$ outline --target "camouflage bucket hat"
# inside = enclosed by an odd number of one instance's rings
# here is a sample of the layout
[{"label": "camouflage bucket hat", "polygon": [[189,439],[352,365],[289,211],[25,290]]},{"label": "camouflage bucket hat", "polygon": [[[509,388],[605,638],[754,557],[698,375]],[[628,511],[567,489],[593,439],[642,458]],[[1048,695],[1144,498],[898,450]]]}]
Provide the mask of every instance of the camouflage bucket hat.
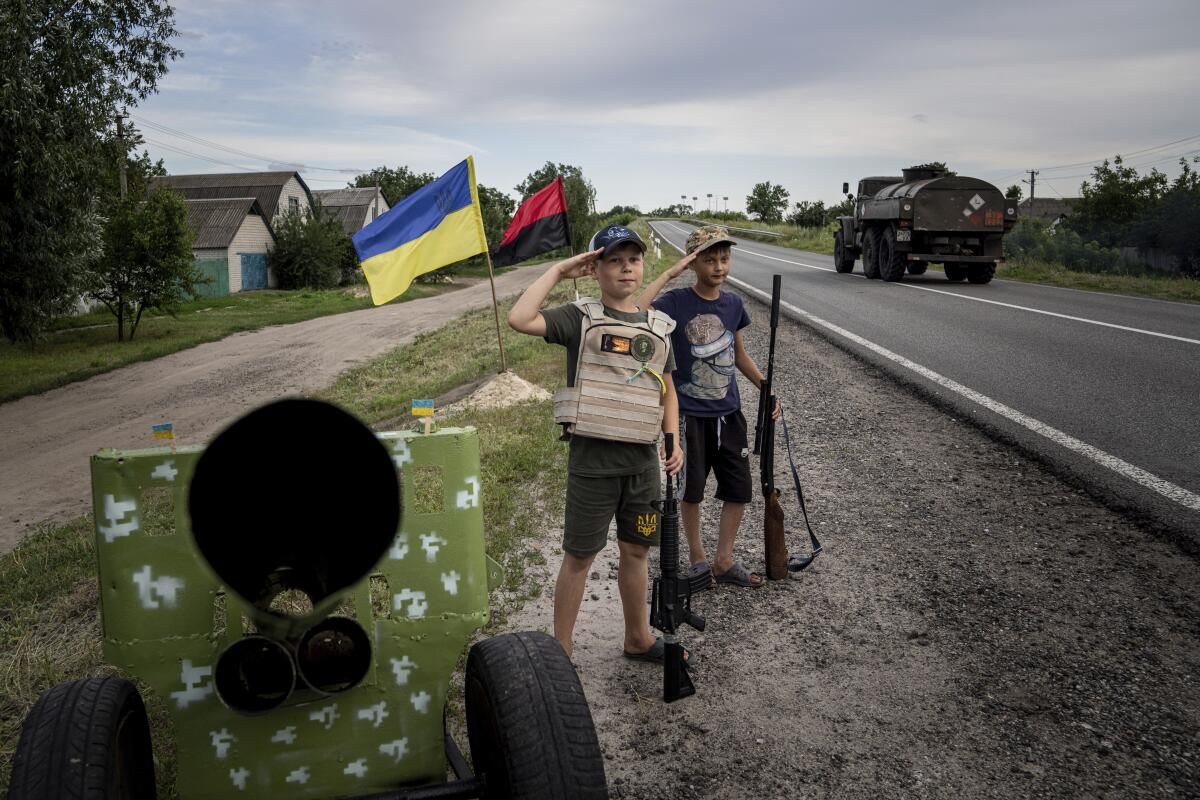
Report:
[{"label": "camouflage bucket hat", "polygon": [[725,227],[716,225],[705,225],[693,231],[688,237],[685,248],[686,254],[692,254],[721,244],[736,245],[736,241],[730,238],[728,231]]}]

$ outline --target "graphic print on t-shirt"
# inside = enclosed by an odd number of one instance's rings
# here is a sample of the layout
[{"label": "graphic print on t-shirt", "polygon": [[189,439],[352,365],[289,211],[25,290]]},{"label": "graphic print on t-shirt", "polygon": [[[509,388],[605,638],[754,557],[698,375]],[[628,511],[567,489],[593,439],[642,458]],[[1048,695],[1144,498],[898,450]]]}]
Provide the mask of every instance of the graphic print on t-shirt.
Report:
[{"label": "graphic print on t-shirt", "polygon": [[694,316],[685,327],[693,361],[688,381],[677,387],[678,392],[698,399],[719,400],[725,397],[733,379],[735,364],[734,334],[728,330],[716,314],[707,313]]}]

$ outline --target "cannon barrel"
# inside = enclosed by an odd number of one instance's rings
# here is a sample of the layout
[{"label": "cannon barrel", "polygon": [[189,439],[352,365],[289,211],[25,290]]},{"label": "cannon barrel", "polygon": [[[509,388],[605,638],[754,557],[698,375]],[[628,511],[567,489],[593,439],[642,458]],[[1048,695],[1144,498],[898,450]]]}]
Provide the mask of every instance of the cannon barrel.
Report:
[{"label": "cannon barrel", "polygon": [[401,519],[401,493],[393,460],[376,435],[350,414],[326,402],[292,398],[262,406],[232,423],[209,444],[198,460],[189,486],[188,507],[195,547],[223,584],[249,606],[257,631],[227,646],[218,659],[214,683],[225,704],[244,713],[262,713],[284,702],[296,687],[327,694],[351,689],[367,675],[372,659],[370,638],[356,619],[330,616],[349,588],[367,576],[392,544]]}]

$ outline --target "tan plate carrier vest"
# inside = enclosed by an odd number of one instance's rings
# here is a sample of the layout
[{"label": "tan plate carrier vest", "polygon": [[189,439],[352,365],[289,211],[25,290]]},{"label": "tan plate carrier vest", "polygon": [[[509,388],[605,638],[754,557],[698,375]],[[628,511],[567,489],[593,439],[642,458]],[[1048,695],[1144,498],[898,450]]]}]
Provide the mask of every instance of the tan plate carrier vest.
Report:
[{"label": "tan plate carrier vest", "polygon": [[663,313],[650,308],[646,323],[628,323],[606,316],[602,302],[583,297],[574,303],[583,311],[582,332],[574,385],[555,392],[555,421],[564,425],[567,434],[634,443],[654,443],[660,435],[663,414],[662,399],[668,377],[663,375],[669,350],[669,334],[675,327],[674,319]]}]

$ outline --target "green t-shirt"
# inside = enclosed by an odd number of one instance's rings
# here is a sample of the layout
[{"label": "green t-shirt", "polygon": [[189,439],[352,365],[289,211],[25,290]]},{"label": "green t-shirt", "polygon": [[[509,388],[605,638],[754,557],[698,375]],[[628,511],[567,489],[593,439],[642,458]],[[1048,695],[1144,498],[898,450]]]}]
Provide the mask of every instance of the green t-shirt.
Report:
[{"label": "green t-shirt", "polygon": [[[570,441],[568,464],[568,473],[589,476],[631,475],[658,468],[659,458],[655,445],[614,441],[574,435]],[[575,379],[584,312],[572,303],[541,310],[546,323],[545,341],[564,346],[567,352],[567,383],[572,386]],[[623,312],[605,306],[606,315],[623,322],[645,323],[648,317],[646,310]],[[672,372],[675,367],[674,353],[669,348],[664,373]]]}]

